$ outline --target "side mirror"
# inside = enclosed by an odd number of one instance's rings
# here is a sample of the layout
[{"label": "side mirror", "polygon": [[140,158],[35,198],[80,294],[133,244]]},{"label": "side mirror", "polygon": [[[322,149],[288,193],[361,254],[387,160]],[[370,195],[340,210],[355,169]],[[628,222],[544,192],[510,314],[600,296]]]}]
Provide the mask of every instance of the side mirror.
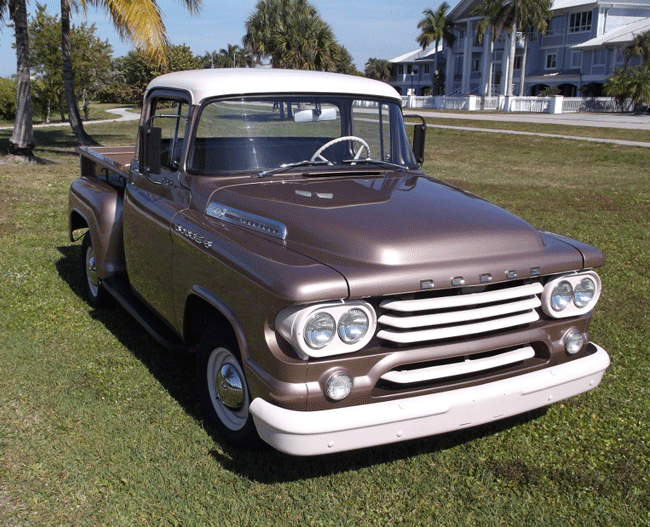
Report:
[{"label": "side mirror", "polygon": [[419,124],[415,124],[414,127],[413,141],[412,145],[416,160],[421,167],[424,161],[424,151],[425,147],[426,131],[427,127],[426,122],[423,117],[416,115],[405,115],[404,118],[408,117],[419,118],[422,122]]},{"label": "side mirror", "polygon": [[142,173],[146,176],[149,174],[156,174],[161,172],[161,155],[162,129],[158,127],[144,126],[139,127],[139,160]]}]

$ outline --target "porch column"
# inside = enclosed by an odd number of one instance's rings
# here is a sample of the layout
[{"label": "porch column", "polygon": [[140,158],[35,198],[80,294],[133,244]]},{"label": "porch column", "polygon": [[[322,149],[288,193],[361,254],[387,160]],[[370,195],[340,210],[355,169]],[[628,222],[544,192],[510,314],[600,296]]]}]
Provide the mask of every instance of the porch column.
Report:
[{"label": "porch column", "polygon": [[446,50],[446,60],[445,87],[445,95],[449,95],[453,92],[454,78],[454,67],[455,61],[454,48],[446,45],[445,42]]},{"label": "porch column", "polygon": [[490,91],[491,81],[491,68],[490,68],[492,57],[492,48],[493,44],[491,40],[488,36],[491,32],[491,26],[489,25],[483,37],[482,67],[480,90],[479,92],[481,96],[486,96],[491,95]]},{"label": "porch column", "polygon": [[466,28],[463,56],[462,86],[461,91],[461,95],[467,95],[470,90],[470,81],[472,57],[472,50],[473,36],[471,32],[471,21],[467,20],[467,30]]},{"label": "porch column", "polygon": [[[509,53],[510,45],[510,34],[506,33],[506,37],[504,41],[504,47],[502,57],[502,64],[501,81],[500,85],[499,90],[500,95],[507,95],[507,91],[508,71],[511,66],[510,61]],[[515,38],[514,34],[511,38]]]}]

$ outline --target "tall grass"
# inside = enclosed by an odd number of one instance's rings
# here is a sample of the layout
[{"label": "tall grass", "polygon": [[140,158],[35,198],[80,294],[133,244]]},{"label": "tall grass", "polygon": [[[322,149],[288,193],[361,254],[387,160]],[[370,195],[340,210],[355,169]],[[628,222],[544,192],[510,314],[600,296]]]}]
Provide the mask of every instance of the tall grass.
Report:
[{"label": "tall grass", "polygon": [[[592,337],[612,355],[612,364],[598,389],[536,413],[485,427],[407,443],[312,459],[296,459],[271,451],[238,452],[227,447],[202,423],[192,379],[193,357],[160,349],[121,309],[92,310],[81,297],[77,245],[67,239],[66,189],[78,173],[78,161],[71,148],[74,142],[67,129],[37,131],[38,156],[53,163],[34,166],[0,165],[0,524],[8,526],[271,525],[639,525],[650,524],[650,363],[648,350],[650,341],[650,150],[530,137],[505,137],[473,132],[429,130],[425,171],[507,207],[539,227],[573,236],[604,250],[608,263],[600,272],[605,287],[592,324]],[[102,143],[130,143],[135,135],[135,123],[88,127]],[[5,146],[10,132],[0,133],[0,150]]]}]

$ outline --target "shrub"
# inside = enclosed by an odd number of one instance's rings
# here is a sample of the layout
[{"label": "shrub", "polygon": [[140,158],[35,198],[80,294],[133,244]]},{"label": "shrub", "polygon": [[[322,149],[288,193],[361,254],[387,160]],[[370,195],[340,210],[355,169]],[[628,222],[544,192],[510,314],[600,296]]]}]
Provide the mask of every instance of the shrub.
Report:
[{"label": "shrub", "polygon": [[0,78],[0,120],[11,121],[15,120],[16,104],[16,97],[17,87],[16,82],[11,79],[5,78]]}]

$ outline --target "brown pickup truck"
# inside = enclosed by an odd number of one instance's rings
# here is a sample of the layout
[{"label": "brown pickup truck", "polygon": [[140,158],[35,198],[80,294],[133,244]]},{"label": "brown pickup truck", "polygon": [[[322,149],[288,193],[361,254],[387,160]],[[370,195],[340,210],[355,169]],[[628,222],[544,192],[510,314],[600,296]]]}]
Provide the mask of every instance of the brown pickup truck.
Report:
[{"label": "brown pickup truck", "polygon": [[588,245],[538,229],[493,204],[421,172],[426,125],[416,123],[409,141],[398,94],[386,84],[362,78],[316,72],[230,69],[180,72],[158,77],[147,86],[136,147],[81,148],[81,176],[72,183],[69,200],[69,231],[73,241],[84,229],[81,260],[88,300],[97,307],[111,294],[164,346],[197,352],[197,383],[205,414],[228,443],[245,446],[259,437],[277,449],[294,455],[313,455],[383,444],[452,431],[516,415],[597,387],[610,361],[607,352],[590,341],[588,326],[602,286],[593,269],[605,263],[602,253]]}]

